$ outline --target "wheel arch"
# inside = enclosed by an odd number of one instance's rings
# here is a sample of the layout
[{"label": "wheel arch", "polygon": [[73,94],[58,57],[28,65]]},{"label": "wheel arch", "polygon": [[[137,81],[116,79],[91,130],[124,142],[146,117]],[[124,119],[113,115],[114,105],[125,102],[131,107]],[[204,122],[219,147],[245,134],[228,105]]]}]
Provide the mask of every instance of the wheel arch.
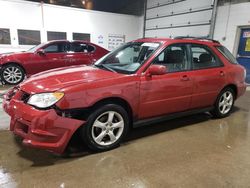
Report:
[{"label": "wheel arch", "polygon": [[[87,118],[89,115],[89,113],[93,112],[93,111],[101,106],[108,104],[114,104],[119,105],[124,108],[127,113],[128,113],[129,119],[129,129],[133,128],[132,127],[133,121],[133,112],[132,108],[128,102],[124,99],[119,97],[107,97],[109,98],[104,98],[96,102],[91,106],[87,108],[88,113]],[[83,125],[76,129],[75,131],[72,135],[65,150],[67,151],[68,150],[70,145],[74,144],[75,141],[79,141],[81,133],[82,130],[84,125]]]},{"label": "wheel arch", "polygon": [[235,100],[237,98],[238,94],[237,86],[234,84],[229,84],[225,86],[221,91],[222,91],[227,88],[231,88],[235,93]]},{"label": "wheel arch", "polygon": [[92,107],[94,109],[98,108],[100,106],[107,104],[116,104],[121,106],[125,109],[129,116],[130,124],[131,128],[132,127],[133,119],[133,111],[131,105],[124,99],[120,97],[107,97],[109,98],[105,98],[98,101],[93,104]]},{"label": "wheel arch", "polygon": [[26,71],[24,67],[19,63],[14,61],[9,61],[11,62],[4,62],[6,63],[2,64],[2,67],[10,65],[16,65],[22,68],[25,74],[26,74]]}]

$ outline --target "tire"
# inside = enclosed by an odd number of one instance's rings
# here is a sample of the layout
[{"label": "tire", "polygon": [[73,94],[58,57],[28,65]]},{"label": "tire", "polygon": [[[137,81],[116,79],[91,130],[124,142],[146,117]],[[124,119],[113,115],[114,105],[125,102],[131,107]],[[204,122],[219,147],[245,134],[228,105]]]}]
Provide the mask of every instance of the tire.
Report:
[{"label": "tire", "polygon": [[24,80],[25,76],[25,72],[24,72],[23,68],[15,64],[10,64],[3,66],[1,72],[1,79],[5,84],[12,85],[16,85],[20,83]]},{"label": "tire", "polygon": [[228,88],[223,89],[219,95],[218,96],[215,103],[214,108],[211,112],[212,115],[216,118],[222,118],[226,117],[230,114],[232,110],[234,105],[235,99],[236,98],[234,90],[232,88],[228,87]]},{"label": "tire", "polygon": [[106,104],[95,110],[88,118],[87,123],[83,126],[81,134],[82,138],[87,146],[94,151],[105,151],[113,149],[119,146],[120,143],[127,133],[129,128],[129,118],[128,114],[124,108],[118,105],[114,104]]}]

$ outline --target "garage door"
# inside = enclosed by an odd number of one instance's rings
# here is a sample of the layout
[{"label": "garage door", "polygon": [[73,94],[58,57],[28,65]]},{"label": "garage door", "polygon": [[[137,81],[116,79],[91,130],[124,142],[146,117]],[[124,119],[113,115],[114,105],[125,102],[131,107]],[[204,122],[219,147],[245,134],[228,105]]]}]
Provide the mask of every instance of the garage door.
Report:
[{"label": "garage door", "polygon": [[194,0],[147,0],[146,18],[145,25],[145,37],[166,37],[185,36],[189,36],[204,37],[209,35],[211,22],[213,11],[214,0],[198,0],[200,1]]}]

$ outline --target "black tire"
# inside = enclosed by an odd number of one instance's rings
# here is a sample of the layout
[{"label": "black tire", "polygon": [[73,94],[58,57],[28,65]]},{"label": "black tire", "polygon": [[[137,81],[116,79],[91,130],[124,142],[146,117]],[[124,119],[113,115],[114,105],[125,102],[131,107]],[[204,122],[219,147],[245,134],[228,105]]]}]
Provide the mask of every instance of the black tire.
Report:
[{"label": "black tire", "polygon": [[[120,143],[127,134],[129,129],[129,118],[128,114],[124,108],[118,105],[114,104],[106,104],[104,105],[95,109],[93,113],[90,114],[88,118],[87,123],[83,126],[81,134],[82,138],[87,146],[92,150],[95,151],[105,151],[113,149],[119,146]],[[117,140],[111,142],[111,138],[108,134],[112,134],[116,136],[117,134]],[[108,120],[109,116],[114,112],[114,114],[112,120],[112,125],[110,125]],[[101,136],[101,134],[105,135],[101,140],[100,144],[96,142],[98,136]],[[96,126],[95,121],[96,123],[98,119],[102,124],[102,128]],[[122,129],[121,127],[116,128],[112,128],[112,126],[118,125],[118,122],[120,125],[124,124]],[[105,123],[105,127],[103,126]],[[97,136],[96,138],[94,137]],[[106,144],[108,145],[103,145]]]},{"label": "black tire", "polygon": [[[214,108],[211,112],[212,115],[216,118],[223,118],[228,116],[231,112],[233,108],[236,96],[234,90],[232,88],[228,87],[224,89],[223,89],[218,96],[215,103]],[[227,103],[229,106],[225,110],[223,114],[223,105],[219,105],[222,104],[223,96],[225,96],[225,93],[229,97],[230,93],[232,95],[232,99],[231,100],[233,101]],[[232,105],[229,105],[230,104]]]},{"label": "black tire", "polygon": [[[18,66],[20,65],[12,64],[8,64],[4,66],[3,66],[1,70],[1,76],[0,74],[2,82],[6,83],[4,84],[12,85],[16,85],[20,83],[24,80],[25,76],[25,72],[22,67]],[[14,77],[11,77],[12,76]]]}]

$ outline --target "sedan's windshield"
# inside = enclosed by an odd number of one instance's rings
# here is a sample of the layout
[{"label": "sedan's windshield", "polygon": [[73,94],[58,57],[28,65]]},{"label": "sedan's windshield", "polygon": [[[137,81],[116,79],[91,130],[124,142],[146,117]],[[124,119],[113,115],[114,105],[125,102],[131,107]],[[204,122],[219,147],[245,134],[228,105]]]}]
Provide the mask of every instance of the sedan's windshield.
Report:
[{"label": "sedan's windshield", "polygon": [[29,52],[35,52],[35,51],[45,45],[44,44],[43,42],[42,44],[41,44],[34,46],[28,50],[26,51]]},{"label": "sedan's windshield", "polygon": [[100,68],[115,72],[129,74],[136,72],[139,68],[145,61],[160,45],[160,43],[156,43],[136,42],[131,42],[133,43],[128,43],[116,50],[108,54],[96,62],[95,65],[96,66]]}]

